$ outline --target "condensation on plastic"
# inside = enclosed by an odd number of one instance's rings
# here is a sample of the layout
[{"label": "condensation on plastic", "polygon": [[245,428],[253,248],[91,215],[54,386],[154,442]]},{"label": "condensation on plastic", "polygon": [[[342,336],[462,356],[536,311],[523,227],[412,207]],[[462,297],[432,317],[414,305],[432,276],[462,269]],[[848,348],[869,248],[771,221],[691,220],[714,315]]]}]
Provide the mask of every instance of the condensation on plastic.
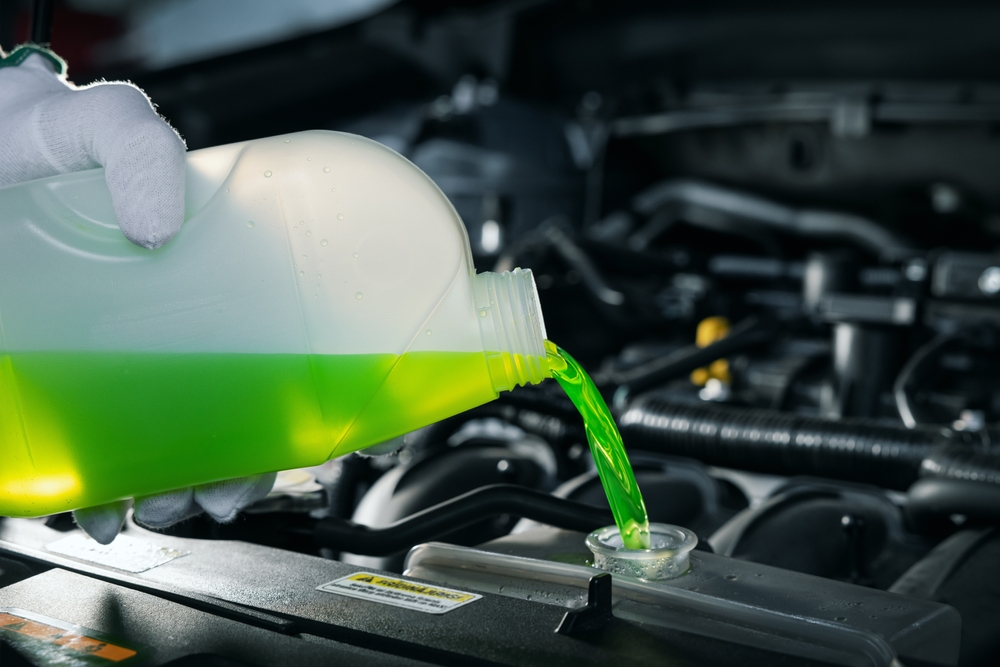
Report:
[{"label": "condensation on plastic", "polygon": [[[425,174],[396,152],[360,136],[317,130],[194,151],[187,157],[186,222],[175,239],[154,252],[129,244],[118,230],[102,169],[63,175],[0,189],[0,352],[67,351],[347,354],[482,350],[511,358],[543,356],[544,327],[530,271],[475,276],[466,228],[445,196]],[[495,363],[497,390],[541,379],[537,359],[532,367],[507,369]]]}]

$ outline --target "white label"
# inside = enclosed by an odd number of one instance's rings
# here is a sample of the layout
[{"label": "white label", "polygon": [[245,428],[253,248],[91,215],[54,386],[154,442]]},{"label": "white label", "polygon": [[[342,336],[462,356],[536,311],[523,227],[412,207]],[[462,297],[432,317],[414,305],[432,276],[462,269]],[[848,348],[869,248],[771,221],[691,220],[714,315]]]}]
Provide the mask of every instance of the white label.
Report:
[{"label": "white label", "polygon": [[188,553],[161,546],[120,533],[110,545],[102,545],[85,535],[78,533],[46,545],[46,550],[59,554],[109,567],[134,573],[144,572]]},{"label": "white label", "polygon": [[434,614],[442,614],[480,599],[482,595],[429,585],[367,572],[359,572],[327,583],[316,588],[318,590]]}]

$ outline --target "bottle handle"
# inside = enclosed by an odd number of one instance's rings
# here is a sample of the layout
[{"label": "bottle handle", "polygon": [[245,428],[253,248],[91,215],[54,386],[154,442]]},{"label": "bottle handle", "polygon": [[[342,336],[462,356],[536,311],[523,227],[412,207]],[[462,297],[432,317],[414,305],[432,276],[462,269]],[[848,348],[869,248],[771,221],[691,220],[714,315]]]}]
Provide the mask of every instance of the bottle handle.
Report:
[{"label": "bottle handle", "polygon": [[250,142],[242,142],[198,150],[187,153],[186,159],[185,202],[185,220],[189,220],[204,208],[223,185],[242,154]]}]

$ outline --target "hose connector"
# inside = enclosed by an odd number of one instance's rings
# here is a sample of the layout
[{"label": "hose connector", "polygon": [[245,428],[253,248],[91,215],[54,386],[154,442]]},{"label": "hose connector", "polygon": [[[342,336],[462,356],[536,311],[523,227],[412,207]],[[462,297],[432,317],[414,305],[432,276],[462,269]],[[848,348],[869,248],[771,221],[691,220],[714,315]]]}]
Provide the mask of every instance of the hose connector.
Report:
[{"label": "hose connector", "polygon": [[532,271],[516,268],[512,271],[500,273],[486,272],[474,276],[474,295],[482,340],[494,388],[497,392],[511,390],[516,386],[531,383],[537,384],[549,376],[544,345],[546,333]]}]

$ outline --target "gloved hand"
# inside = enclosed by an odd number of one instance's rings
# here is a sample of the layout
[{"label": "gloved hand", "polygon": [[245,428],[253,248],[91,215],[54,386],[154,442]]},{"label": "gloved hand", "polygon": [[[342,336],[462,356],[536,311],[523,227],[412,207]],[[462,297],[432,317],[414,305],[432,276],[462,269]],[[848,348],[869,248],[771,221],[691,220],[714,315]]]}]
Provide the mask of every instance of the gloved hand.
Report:
[{"label": "gloved hand", "polygon": [[21,47],[0,62],[0,186],[69,172],[105,166],[106,179],[117,219],[124,235],[136,244],[152,249],[163,245],[179,231],[184,218],[184,143],[174,130],[158,116],[143,92],[128,83],[104,83],[78,88],[66,81],[61,62],[54,56]]},{"label": "gloved hand", "polygon": [[[79,88],[65,80],[65,64],[53,54],[40,49],[20,47],[0,62],[0,186],[76,171],[103,166],[116,217],[124,235],[134,243],[152,249],[165,244],[180,230],[184,215],[185,146],[181,138],[156,112],[145,94],[135,86],[122,82],[102,83]],[[218,521],[231,521],[241,509],[267,495],[276,477],[274,473],[210,484],[135,500],[135,519],[151,527],[163,527],[205,511]],[[79,526],[101,544],[110,543],[121,529],[130,501],[121,501],[74,512]]]},{"label": "gloved hand", "polygon": [[[221,523],[232,521],[242,509],[266,496],[275,484],[276,472],[260,475],[223,481],[134,499],[134,517],[139,523],[152,528],[163,528],[199,514],[203,511]],[[100,544],[109,544],[116,537],[124,522],[131,501],[124,500],[94,507],[77,510],[73,514],[78,525]]]}]

